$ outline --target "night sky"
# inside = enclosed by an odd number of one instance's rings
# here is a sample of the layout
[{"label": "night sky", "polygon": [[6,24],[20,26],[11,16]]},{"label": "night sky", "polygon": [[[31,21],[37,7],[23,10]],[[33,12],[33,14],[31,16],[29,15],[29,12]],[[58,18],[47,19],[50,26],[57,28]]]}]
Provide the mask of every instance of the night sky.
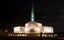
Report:
[{"label": "night sky", "polygon": [[53,26],[54,27],[54,31],[57,32],[64,32],[64,1],[60,0],[62,1],[58,0],[8,0],[6,1],[3,2],[2,0],[1,7],[0,11],[1,9],[0,16],[0,28],[4,29],[5,28],[9,28],[11,31],[14,26],[19,26],[20,25],[24,26],[24,24],[30,21],[31,15],[31,11],[32,1],[33,1],[34,7],[34,9],[35,13],[34,11],[35,15],[35,21],[38,22],[42,23],[44,25],[49,26]]}]

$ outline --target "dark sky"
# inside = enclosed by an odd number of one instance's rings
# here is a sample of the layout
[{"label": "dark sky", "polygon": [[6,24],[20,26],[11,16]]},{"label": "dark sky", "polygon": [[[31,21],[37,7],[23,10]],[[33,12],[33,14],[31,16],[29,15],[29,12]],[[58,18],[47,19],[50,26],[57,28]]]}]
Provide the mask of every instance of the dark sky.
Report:
[{"label": "dark sky", "polygon": [[[35,21],[42,23],[42,24],[48,26],[46,25],[51,26],[55,27],[54,28],[54,31],[57,32],[64,32],[64,1],[60,0],[62,1],[58,0],[33,0],[34,7],[35,13]],[[3,2],[2,0],[1,6],[2,4],[1,8],[0,17],[0,28],[8,28],[12,29],[12,27],[20,25],[24,25],[26,23],[30,21],[30,17],[32,2],[32,0],[7,0],[9,1],[5,1]]]}]

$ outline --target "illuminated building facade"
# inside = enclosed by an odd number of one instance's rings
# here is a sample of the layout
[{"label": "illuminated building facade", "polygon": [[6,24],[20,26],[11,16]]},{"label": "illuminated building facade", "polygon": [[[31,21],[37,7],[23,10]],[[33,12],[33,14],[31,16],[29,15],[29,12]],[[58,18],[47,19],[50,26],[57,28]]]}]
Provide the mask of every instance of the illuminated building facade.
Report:
[{"label": "illuminated building facade", "polygon": [[53,27],[46,26],[42,26],[42,23],[35,22],[34,19],[34,9],[32,4],[31,18],[31,22],[26,23],[24,27],[22,26],[20,26],[14,27],[14,33],[55,33],[53,31]]},{"label": "illuminated building facade", "polygon": [[42,24],[41,23],[33,22],[35,23],[32,22],[28,22],[30,23],[26,23],[25,26],[25,27],[20,26],[14,27],[14,33],[53,33],[53,27],[46,26],[42,26]]}]

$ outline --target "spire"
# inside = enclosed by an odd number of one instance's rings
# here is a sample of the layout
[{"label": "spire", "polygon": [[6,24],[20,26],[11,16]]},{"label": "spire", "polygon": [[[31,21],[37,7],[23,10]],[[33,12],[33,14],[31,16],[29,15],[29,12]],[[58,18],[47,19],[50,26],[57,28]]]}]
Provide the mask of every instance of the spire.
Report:
[{"label": "spire", "polygon": [[34,22],[34,12],[33,3],[32,1],[32,5],[31,14],[31,22]]}]

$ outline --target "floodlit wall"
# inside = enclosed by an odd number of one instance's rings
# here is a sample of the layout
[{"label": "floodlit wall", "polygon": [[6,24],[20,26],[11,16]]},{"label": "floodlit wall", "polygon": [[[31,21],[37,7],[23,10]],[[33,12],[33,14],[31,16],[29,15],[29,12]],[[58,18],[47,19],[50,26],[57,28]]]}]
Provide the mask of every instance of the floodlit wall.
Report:
[{"label": "floodlit wall", "polygon": [[20,31],[20,27],[14,27],[14,33],[19,33]]},{"label": "floodlit wall", "polygon": [[32,33],[32,32],[29,32],[32,30],[36,32],[33,32],[34,33],[40,33],[41,32],[40,29],[42,26],[42,24],[40,23],[33,23],[29,22],[31,23],[26,23],[25,26],[25,33]]},{"label": "floodlit wall", "polygon": [[20,26],[16,26],[18,27],[14,27],[14,33],[24,33],[25,28]]},{"label": "floodlit wall", "polygon": [[[29,23],[25,24],[25,27],[22,27],[22,26],[17,26],[17,27],[14,27],[14,33],[32,33],[32,32],[30,32],[31,30],[36,31],[34,33],[39,33],[42,32],[42,33],[54,33],[53,27],[50,27],[50,26],[42,26],[42,24],[39,23],[37,23],[37,25],[33,25],[31,24],[29,25]],[[30,27],[29,27],[30,26]]]},{"label": "floodlit wall", "polygon": [[37,23],[38,27],[42,27],[42,24],[41,23]]},{"label": "floodlit wall", "polygon": [[53,27],[44,26],[43,25],[44,29],[43,33],[54,33],[53,28]]},{"label": "floodlit wall", "polygon": [[20,29],[20,33],[25,33],[25,27],[21,27]]}]

